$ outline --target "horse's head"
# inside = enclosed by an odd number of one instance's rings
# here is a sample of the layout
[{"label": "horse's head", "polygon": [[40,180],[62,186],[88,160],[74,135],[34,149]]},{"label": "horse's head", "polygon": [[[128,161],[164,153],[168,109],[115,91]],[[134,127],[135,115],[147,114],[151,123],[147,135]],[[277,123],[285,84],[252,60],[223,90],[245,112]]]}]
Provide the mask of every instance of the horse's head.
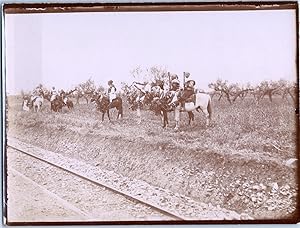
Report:
[{"label": "horse's head", "polygon": [[100,102],[99,101],[101,94],[100,94],[96,92],[94,92],[91,96],[90,101],[91,103],[96,104],[98,103],[96,102]]},{"label": "horse's head", "polygon": [[137,92],[138,91],[133,90],[128,90],[126,93],[127,102],[131,105],[135,105],[134,104],[136,100],[138,95]]},{"label": "horse's head", "polygon": [[47,92],[44,93],[44,98],[49,101],[51,100],[51,93],[47,91]]},{"label": "horse's head", "polygon": [[100,94],[99,99],[101,105],[105,105],[110,103],[109,98],[106,94]]},{"label": "horse's head", "polygon": [[153,102],[151,104],[151,109],[157,114],[159,114],[161,110],[169,111],[173,110],[173,107],[169,105],[172,101],[174,97],[174,93],[170,92],[168,92],[159,97],[154,97]]},{"label": "horse's head", "polygon": [[110,103],[109,99],[107,95],[101,94],[99,98],[97,104],[98,108],[101,112],[105,112],[110,109],[109,108]]},{"label": "horse's head", "polygon": [[145,93],[144,104],[146,105],[151,104],[152,100],[153,100],[154,96],[152,93],[148,92]]},{"label": "horse's head", "polygon": [[45,96],[45,91],[42,89],[39,90],[39,95],[44,98]]}]

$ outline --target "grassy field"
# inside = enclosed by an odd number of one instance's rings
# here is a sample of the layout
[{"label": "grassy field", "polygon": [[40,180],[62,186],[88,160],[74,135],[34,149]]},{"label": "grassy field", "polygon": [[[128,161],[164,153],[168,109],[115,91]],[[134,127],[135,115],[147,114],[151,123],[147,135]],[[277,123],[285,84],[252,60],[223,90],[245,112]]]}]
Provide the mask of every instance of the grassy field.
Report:
[{"label": "grassy field", "polygon": [[266,99],[257,104],[250,98],[230,105],[225,101],[213,100],[213,112],[212,123],[210,127],[205,127],[205,116],[195,112],[195,120],[192,126],[187,126],[187,114],[183,112],[180,131],[174,131],[174,121],[173,113],[169,114],[171,126],[163,131],[160,118],[149,111],[142,111],[143,121],[138,126],[136,113],[129,110],[126,104],[123,120],[115,120],[117,113],[112,113],[113,121],[100,123],[101,117],[91,103],[87,105],[83,101],[71,111],[64,109],[62,113],[54,113],[50,111],[50,104],[46,102],[41,113],[25,112],[21,110],[21,98],[14,97],[8,99],[8,134],[19,139],[52,151],[83,160],[88,163],[108,169],[130,177],[144,180],[152,184],[184,194],[198,200],[249,214],[257,219],[280,219],[292,216],[296,209],[297,195],[297,166],[288,164],[289,159],[298,158],[296,151],[296,118],[294,108],[289,102],[284,102],[279,98],[275,98],[272,103]]}]

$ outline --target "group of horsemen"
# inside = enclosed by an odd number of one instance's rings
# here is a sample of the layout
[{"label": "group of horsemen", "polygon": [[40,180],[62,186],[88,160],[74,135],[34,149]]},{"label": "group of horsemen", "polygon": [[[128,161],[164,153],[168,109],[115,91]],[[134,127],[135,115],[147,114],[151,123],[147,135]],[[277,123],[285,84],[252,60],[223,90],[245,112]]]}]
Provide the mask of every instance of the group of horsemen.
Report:
[{"label": "group of horsemen", "polygon": [[[195,94],[195,81],[190,79],[185,82],[183,88],[180,87],[180,82],[177,75],[173,75],[170,79],[170,84],[169,89],[165,88],[164,89],[164,84],[163,82],[157,83],[152,83],[152,85],[149,83],[135,83],[135,86],[138,90],[140,92],[136,99],[136,102],[143,102],[147,94],[147,93],[151,93],[155,95],[155,97],[160,98],[165,97],[168,92],[171,97],[175,97],[176,95],[176,99],[172,99],[172,101],[169,105],[172,107],[175,107],[179,105],[184,108],[184,103]],[[141,87],[136,85],[142,85],[142,87]]]},{"label": "group of horsemen", "polygon": [[[66,104],[68,100],[67,93],[63,90],[58,91],[54,88],[56,87],[52,87],[51,91],[50,92],[50,102],[54,101],[56,99],[59,97],[63,100],[64,104]],[[39,85],[32,91],[31,96],[31,101],[33,102],[36,98],[40,97],[44,93],[43,89],[41,85]]]},{"label": "group of horsemen", "polygon": [[[180,82],[177,75],[173,75],[171,78],[170,87],[168,91],[172,94],[172,96],[176,95],[178,99],[170,105],[173,106],[181,105],[182,108],[186,100],[192,96],[195,92],[195,81],[190,79],[185,82],[183,90],[180,86]],[[138,103],[142,103],[147,93],[154,93],[158,97],[164,96],[166,92],[163,83],[157,84],[159,83],[139,83],[135,82],[135,88],[139,91],[139,95],[137,97],[135,101]],[[63,100],[64,104],[66,104],[68,100],[68,93],[63,90],[57,91],[53,86],[50,92],[50,103],[59,97]],[[118,94],[117,90],[112,80],[108,80],[108,87],[106,93],[109,99],[110,103],[114,101],[117,98]],[[37,86],[33,91],[31,95],[31,101],[33,101],[43,93],[42,86]]]}]

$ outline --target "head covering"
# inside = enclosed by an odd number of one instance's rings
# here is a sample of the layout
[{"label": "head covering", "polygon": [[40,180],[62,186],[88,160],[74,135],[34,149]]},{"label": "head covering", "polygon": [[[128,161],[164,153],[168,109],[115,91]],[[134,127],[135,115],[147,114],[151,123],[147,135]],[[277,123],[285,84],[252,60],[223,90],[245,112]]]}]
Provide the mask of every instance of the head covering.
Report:
[{"label": "head covering", "polygon": [[112,79],[111,81],[110,79],[108,82],[108,85],[112,85],[113,83]]},{"label": "head covering", "polygon": [[171,80],[179,79],[178,78],[178,76],[176,74],[171,76]]},{"label": "head covering", "polygon": [[189,80],[185,83],[191,84],[189,83],[193,83],[193,86],[195,86],[196,82],[193,80]]}]

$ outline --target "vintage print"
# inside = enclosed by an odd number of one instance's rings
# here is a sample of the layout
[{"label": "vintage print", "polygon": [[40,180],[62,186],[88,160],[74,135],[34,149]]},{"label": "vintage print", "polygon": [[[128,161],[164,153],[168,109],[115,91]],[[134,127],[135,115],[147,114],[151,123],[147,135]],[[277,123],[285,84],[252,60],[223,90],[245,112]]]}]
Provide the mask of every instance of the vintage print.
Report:
[{"label": "vintage print", "polygon": [[279,4],[273,5],[219,5],[207,6],[198,4],[94,6],[54,6],[48,5],[4,7],[5,82],[6,122],[6,150],[4,154],[6,203],[5,215],[7,224],[58,222],[64,223],[89,222],[104,223],[171,222],[199,223],[211,221],[224,223],[228,222],[279,221],[285,223],[298,222],[298,195],[297,112],[299,95],[297,76],[297,4]]}]

